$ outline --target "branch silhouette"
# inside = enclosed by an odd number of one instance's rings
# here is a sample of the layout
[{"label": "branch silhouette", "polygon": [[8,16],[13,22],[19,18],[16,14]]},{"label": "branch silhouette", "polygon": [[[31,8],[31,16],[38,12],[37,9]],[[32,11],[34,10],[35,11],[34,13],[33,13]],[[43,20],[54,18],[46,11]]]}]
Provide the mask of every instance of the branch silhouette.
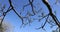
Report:
[{"label": "branch silhouette", "polygon": [[35,5],[34,7],[33,4],[34,0],[30,1],[32,0],[29,0],[29,4],[23,6],[23,10],[26,6],[30,5],[32,9],[33,14],[35,15],[36,14],[34,10]]},{"label": "branch silhouette", "polygon": [[12,4],[11,0],[9,0],[9,3],[11,8],[16,14],[22,21],[22,25],[23,23],[23,17],[17,13]]},{"label": "branch silhouette", "polygon": [[47,7],[49,11],[49,13],[52,18],[58,27],[60,27],[60,23],[56,16],[52,13],[52,10],[49,4],[46,0],[42,0],[42,1]]}]

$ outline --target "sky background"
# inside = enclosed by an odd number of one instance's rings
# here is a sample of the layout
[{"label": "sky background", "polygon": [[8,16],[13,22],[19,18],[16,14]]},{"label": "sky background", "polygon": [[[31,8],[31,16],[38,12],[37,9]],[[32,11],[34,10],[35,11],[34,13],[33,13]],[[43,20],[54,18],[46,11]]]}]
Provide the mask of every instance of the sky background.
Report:
[{"label": "sky background", "polygon": [[[6,21],[11,24],[13,28],[13,32],[47,32],[45,31],[49,32],[52,32],[50,31],[56,29],[56,27],[50,28],[50,24],[49,26],[48,22],[44,28],[46,29],[46,31],[42,30],[43,29],[39,29],[37,30],[36,28],[40,27],[41,23],[46,20],[42,19],[44,20],[42,22],[38,22],[38,20],[34,20],[33,23],[32,22],[30,26],[29,24],[24,27],[20,28],[21,24],[21,20],[13,11],[12,9],[6,16],[4,20],[5,21]],[[29,3],[28,0],[12,0],[12,3],[16,11],[19,13],[20,13],[23,9],[22,10],[23,6]],[[59,15],[60,16],[59,12],[60,13],[59,9],[60,11],[59,1],[57,5],[54,4],[56,0],[49,0],[49,4],[50,4],[54,14],[54,11],[58,12],[56,14],[56,15],[59,21],[60,21],[59,19],[60,19]],[[47,7],[43,4],[41,0],[34,0],[34,2],[33,3],[36,8],[35,9],[35,10],[39,10],[42,6],[43,9],[43,13],[44,11],[47,15],[48,11]],[[8,0],[0,0],[0,2],[1,4],[6,6],[7,7],[3,10],[6,11],[8,9],[9,5],[9,4]],[[31,8],[32,7],[28,6],[26,8],[25,6],[23,13],[22,11],[22,16],[26,16],[25,15],[28,10],[31,14],[32,12],[31,13]],[[37,18],[39,17],[35,16],[33,17]],[[0,7],[2,7],[1,5]]]}]

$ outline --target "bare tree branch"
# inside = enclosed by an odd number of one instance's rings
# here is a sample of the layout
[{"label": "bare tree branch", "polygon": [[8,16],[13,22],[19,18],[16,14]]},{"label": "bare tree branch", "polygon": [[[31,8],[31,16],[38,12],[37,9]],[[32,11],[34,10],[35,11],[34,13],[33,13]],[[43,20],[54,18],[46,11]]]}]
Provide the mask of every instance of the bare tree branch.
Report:
[{"label": "bare tree branch", "polygon": [[49,13],[50,15],[53,19],[58,27],[60,27],[60,23],[57,18],[52,12],[52,10],[49,4],[49,3],[44,0],[41,1],[46,5],[49,10]]},{"label": "bare tree branch", "polygon": [[22,25],[23,23],[23,17],[17,13],[12,4],[11,0],[9,0],[9,3],[11,8],[16,14],[22,21]]},{"label": "bare tree branch", "polygon": [[35,0],[30,1],[32,0],[29,0],[29,4],[23,6],[23,10],[24,8],[25,7],[29,5],[31,6],[33,14],[35,15],[34,7],[36,6],[33,6],[33,1]]}]

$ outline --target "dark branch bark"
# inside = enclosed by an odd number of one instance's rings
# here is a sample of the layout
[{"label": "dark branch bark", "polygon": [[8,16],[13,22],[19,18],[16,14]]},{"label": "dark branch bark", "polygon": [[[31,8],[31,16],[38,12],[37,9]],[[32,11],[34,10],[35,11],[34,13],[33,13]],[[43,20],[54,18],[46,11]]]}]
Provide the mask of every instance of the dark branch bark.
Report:
[{"label": "dark branch bark", "polygon": [[6,12],[3,11],[2,17],[3,15],[3,17],[0,24],[2,25],[4,19],[7,13],[11,10],[10,8],[10,6]]},{"label": "dark branch bark", "polygon": [[52,12],[52,10],[48,2],[44,0],[41,1],[47,6],[47,7],[49,11],[49,13],[52,18],[55,22],[58,27],[60,27],[60,23],[57,18]]},{"label": "dark branch bark", "polygon": [[28,4],[23,6],[23,10],[24,8],[25,7],[29,5],[31,6],[33,14],[34,16],[36,14],[34,10],[34,6],[35,7],[33,4],[34,0],[29,0],[29,3]]},{"label": "dark branch bark", "polygon": [[22,16],[17,13],[12,4],[11,0],[9,0],[9,3],[11,8],[16,14],[22,21],[23,24],[23,20]]}]

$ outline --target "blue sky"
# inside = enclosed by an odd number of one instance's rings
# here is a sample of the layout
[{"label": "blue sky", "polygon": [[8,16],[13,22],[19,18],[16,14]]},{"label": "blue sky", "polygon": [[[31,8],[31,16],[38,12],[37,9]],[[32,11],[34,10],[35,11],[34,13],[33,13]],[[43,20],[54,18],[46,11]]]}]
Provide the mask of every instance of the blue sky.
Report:
[{"label": "blue sky", "polygon": [[[46,32],[51,32],[51,30],[53,30],[57,27],[52,28],[48,27],[51,25],[47,24],[46,25],[45,29],[46,27],[46,31],[42,30],[42,29],[37,30],[34,28],[40,27],[41,24],[39,24],[43,22],[38,22],[38,20],[34,20],[33,24],[32,22],[30,26],[28,25],[27,25],[24,27],[20,28],[21,24],[21,19],[11,10],[6,16],[4,20],[4,21],[8,21],[11,25],[12,23],[13,28],[13,32],[44,32],[48,31]],[[28,0],[12,0],[13,5],[15,9],[17,12],[21,12],[22,10],[22,7],[27,4],[28,4]],[[43,13],[44,11],[47,15],[48,11],[47,7],[43,4],[41,0],[34,0],[34,6],[36,7],[35,10],[39,10],[42,6],[43,10]],[[56,16],[57,16],[58,19],[60,19],[59,15],[60,16],[59,14],[60,12],[59,10],[60,10],[59,6],[60,7],[59,5],[54,5],[54,2],[57,0],[53,1],[55,0],[49,0],[49,2],[52,8],[53,12],[56,10],[56,12],[58,12]],[[4,11],[7,10],[8,6],[9,8],[9,4],[8,0],[0,0],[0,4],[1,2],[3,6],[5,3],[6,7]],[[31,13],[31,8],[32,7],[28,6],[26,7],[25,8],[23,12],[22,12],[22,16],[26,16],[25,15],[28,10],[31,14],[32,12]],[[37,17],[36,15],[35,17]],[[43,21],[45,21],[44,19]]]}]

